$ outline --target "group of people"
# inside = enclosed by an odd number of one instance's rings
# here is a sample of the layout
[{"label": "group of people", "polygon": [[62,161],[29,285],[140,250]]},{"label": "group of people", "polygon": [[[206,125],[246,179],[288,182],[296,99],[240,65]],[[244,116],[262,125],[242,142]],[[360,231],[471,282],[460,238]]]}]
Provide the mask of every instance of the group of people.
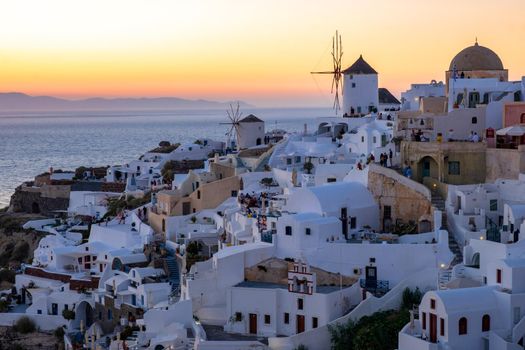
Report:
[{"label": "group of people", "polygon": [[[380,165],[385,167],[392,166],[393,166],[393,151],[390,149],[388,153],[386,152],[380,154],[379,157],[379,163]],[[371,153],[367,158],[366,162],[366,166],[372,163],[375,163],[376,158],[375,158],[374,154]],[[361,160],[359,160],[356,166],[358,170],[363,170],[365,166]]]},{"label": "group of people", "polygon": [[416,130],[418,131],[412,130],[411,140],[417,142],[428,142],[429,140],[429,138],[425,137],[423,133],[420,129]]},{"label": "group of people", "polygon": [[390,148],[388,155],[385,151],[385,153],[381,153],[379,157],[379,162],[381,166],[388,167],[388,164],[389,162],[391,167],[393,164],[393,152]]},{"label": "group of people", "polygon": [[469,137],[469,141],[472,142],[480,142],[480,138],[478,134],[476,133],[478,132],[472,132],[472,130]]}]

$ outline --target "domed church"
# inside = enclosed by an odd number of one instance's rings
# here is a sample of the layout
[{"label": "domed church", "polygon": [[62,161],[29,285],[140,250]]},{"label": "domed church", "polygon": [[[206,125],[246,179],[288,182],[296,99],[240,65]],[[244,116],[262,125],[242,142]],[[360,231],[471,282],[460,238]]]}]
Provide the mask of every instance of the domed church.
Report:
[{"label": "domed church", "polygon": [[454,73],[457,79],[492,78],[496,78],[500,81],[508,81],[508,70],[504,68],[502,61],[496,53],[489,48],[479,45],[477,40],[474,45],[466,48],[459,52],[452,60],[450,64],[449,69],[446,73],[446,82],[448,86],[450,78],[454,79]]}]

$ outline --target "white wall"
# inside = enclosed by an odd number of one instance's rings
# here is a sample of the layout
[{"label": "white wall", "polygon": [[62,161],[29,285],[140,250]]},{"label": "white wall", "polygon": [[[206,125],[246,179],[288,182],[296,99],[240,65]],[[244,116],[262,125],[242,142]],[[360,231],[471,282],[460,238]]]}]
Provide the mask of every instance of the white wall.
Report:
[{"label": "white wall", "polygon": [[[377,108],[379,107],[378,96],[378,74],[344,74],[343,79],[343,107],[342,114],[346,113],[350,115],[352,106],[354,109],[354,113],[368,114],[369,105]],[[359,113],[358,109],[362,110]]]}]

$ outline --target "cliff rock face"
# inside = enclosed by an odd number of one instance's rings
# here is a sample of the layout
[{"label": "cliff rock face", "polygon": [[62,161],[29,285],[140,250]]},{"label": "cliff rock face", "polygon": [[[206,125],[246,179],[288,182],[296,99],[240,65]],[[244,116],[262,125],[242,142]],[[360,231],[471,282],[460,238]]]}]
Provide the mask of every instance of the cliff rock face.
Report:
[{"label": "cliff rock face", "polygon": [[9,209],[10,212],[19,212],[35,214],[40,214],[46,216],[54,216],[56,211],[67,210],[69,203],[69,199],[70,185],[45,185],[41,187],[32,187],[26,183],[16,188],[16,189],[11,198]]},{"label": "cliff rock face", "polygon": [[12,266],[17,267],[23,262],[28,263],[32,260],[33,252],[36,248],[40,240],[45,234],[32,230],[25,230],[21,227],[25,222],[37,218],[33,215],[15,213],[5,213],[0,215],[0,268]]}]

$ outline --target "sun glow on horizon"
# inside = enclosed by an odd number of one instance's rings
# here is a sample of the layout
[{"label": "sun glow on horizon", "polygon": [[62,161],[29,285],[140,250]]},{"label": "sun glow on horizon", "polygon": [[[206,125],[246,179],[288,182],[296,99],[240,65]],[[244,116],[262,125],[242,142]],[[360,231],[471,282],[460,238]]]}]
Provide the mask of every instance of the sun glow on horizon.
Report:
[{"label": "sun glow on horizon", "polygon": [[397,95],[414,83],[444,80],[444,74],[452,57],[478,37],[480,44],[491,48],[501,57],[510,79],[519,80],[525,73],[525,46],[522,41],[525,34],[525,2],[521,0],[502,0],[497,4],[487,1],[478,1],[474,9],[469,1],[378,0],[373,2],[296,0],[279,1],[275,0],[128,1],[123,0],[78,2],[59,0],[40,1],[28,0],[4,2],[0,16],[0,90],[74,98],[97,96],[117,97],[146,96],[172,96],[221,100],[241,99],[256,105],[266,106],[331,105],[330,77],[311,77],[309,71],[331,68],[330,52],[331,38],[337,28],[343,37],[343,66],[348,66],[361,54],[379,72],[380,86],[387,87]]}]

